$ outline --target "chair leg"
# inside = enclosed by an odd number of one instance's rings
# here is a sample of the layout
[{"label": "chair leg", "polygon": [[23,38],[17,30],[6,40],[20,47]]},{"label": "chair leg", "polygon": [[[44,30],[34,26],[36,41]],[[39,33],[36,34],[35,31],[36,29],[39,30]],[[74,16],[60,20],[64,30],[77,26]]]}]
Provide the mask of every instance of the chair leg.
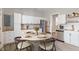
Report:
[{"label": "chair leg", "polygon": [[56,51],[56,46],[54,41],[53,46],[53,51]]},{"label": "chair leg", "polygon": [[23,42],[22,41],[20,49],[22,49]]},{"label": "chair leg", "polygon": [[31,52],[33,49],[31,48],[33,48],[32,44],[30,47]]}]

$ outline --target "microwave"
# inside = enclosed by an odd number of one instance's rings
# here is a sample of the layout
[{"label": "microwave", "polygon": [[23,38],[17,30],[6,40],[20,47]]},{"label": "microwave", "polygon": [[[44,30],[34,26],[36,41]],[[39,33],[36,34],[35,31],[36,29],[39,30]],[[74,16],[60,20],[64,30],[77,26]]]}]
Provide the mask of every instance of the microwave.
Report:
[{"label": "microwave", "polygon": [[64,26],[60,25],[59,27],[60,29],[64,29]]}]

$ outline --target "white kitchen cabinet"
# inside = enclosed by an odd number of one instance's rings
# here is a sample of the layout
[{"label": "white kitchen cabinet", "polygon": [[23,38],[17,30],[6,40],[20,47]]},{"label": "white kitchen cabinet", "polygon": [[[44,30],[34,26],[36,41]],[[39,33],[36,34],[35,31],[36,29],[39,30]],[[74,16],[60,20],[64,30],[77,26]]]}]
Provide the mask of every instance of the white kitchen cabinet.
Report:
[{"label": "white kitchen cabinet", "polygon": [[71,31],[65,31],[64,34],[64,41],[69,44],[71,44],[75,46],[78,46],[79,48],[79,32]]},{"label": "white kitchen cabinet", "polygon": [[67,31],[64,31],[64,39],[65,43],[70,43],[71,41],[71,32]]},{"label": "white kitchen cabinet", "polygon": [[56,25],[59,25],[67,23],[66,22],[66,15],[62,14],[60,16],[59,14],[56,18]]},{"label": "white kitchen cabinet", "polygon": [[32,16],[23,15],[22,18],[22,24],[32,24],[33,22],[34,17]]},{"label": "white kitchen cabinet", "polygon": [[71,44],[79,47],[79,32],[72,32],[71,35]]},{"label": "white kitchen cabinet", "polygon": [[37,17],[24,15],[22,17],[22,24],[40,24],[40,17]]}]

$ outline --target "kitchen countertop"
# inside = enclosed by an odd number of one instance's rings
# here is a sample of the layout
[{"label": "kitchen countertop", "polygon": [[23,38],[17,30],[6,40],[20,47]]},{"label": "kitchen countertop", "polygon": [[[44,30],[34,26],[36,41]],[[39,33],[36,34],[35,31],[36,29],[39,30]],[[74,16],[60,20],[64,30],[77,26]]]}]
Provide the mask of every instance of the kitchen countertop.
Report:
[{"label": "kitchen countertop", "polygon": [[58,32],[70,31],[79,32],[79,30],[75,30],[67,29],[62,30],[60,29],[55,30]]},{"label": "kitchen countertop", "polygon": [[79,32],[79,30],[74,30],[66,29],[63,31],[68,31]]}]

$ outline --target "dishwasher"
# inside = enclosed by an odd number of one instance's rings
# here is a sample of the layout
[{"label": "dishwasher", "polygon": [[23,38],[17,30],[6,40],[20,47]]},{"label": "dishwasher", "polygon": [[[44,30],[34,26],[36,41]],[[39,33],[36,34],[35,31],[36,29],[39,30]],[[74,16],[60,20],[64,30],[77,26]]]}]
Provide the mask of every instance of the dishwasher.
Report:
[{"label": "dishwasher", "polygon": [[60,41],[64,42],[64,31],[62,30],[56,30],[57,32],[57,39]]}]

